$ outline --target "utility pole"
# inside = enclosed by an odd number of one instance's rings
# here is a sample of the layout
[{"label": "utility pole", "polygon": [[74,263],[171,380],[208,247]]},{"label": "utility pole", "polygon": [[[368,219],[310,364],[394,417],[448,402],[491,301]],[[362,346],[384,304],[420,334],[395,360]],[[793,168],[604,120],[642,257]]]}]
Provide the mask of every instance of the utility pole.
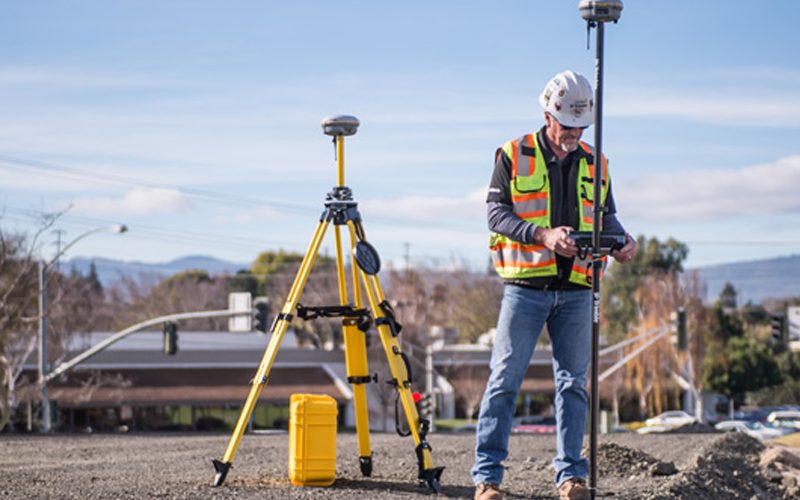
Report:
[{"label": "utility pole", "polygon": [[[39,321],[38,344],[39,359],[38,360],[40,379],[44,378],[44,375],[48,373],[49,369],[47,359],[47,281],[47,277],[48,265],[43,261],[39,261],[38,269],[39,293]],[[46,384],[40,381],[40,400],[42,408],[42,432],[49,433],[52,429],[52,423],[50,403]]]}]

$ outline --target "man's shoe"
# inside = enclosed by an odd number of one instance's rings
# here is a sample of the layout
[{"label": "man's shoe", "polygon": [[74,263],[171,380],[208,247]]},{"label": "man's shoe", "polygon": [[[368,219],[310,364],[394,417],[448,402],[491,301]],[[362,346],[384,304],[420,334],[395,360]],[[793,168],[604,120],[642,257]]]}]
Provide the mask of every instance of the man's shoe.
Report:
[{"label": "man's shoe", "polygon": [[570,478],[562,483],[558,488],[560,499],[565,500],[590,500],[591,496],[590,491],[583,479],[577,478]]},{"label": "man's shoe", "polygon": [[503,500],[503,495],[499,490],[497,485],[491,484],[487,484],[481,483],[476,486],[474,500]]}]

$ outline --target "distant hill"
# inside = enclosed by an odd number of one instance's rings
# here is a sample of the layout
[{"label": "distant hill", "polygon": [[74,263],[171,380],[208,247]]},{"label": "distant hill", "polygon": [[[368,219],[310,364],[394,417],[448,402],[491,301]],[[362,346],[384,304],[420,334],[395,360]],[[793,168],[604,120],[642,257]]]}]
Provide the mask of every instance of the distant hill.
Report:
[{"label": "distant hill", "polygon": [[741,306],[749,301],[760,303],[769,298],[800,297],[800,254],[790,256],[759,260],[737,262],[696,268],[699,273],[700,279],[707,285],[707,292],[706,301],[711,302],[717,299],[726,282],[731,282],[738,293],[738,302]]},{"label": "distant hill", "polygon": [[91,263],[94,262],[99,279],[103,285],[109,285],[124,276],[137,279],[144,277],[167,277],[183,271],[195,269],[204,270],[211,274],[233,274],[242,269],[249,269],[250,263],[237,263],[206,256],[186,256],[164,263],[148,263],[133,261],[132,262],[103,258],[75,258],[62,263],[62,269],[66,270],[73,267],[83,274],[87,274],[90,268]]},{"label": "distant hill", "polygon": [[[739,293],[739,305],[749,302],[759,303],[766,299],[800,296],[800,255],[782,257],[762,260],[747,261],[700,267],[688,271],[698,270],[701,279],[707,286],[706,301],[711,302],[718,297],[726,282],[731,282]],[[144,276],[155,277],[165,277],[184,271],[194,269],[204,270],[212,274],[234,274],[239,270],[249,268],[249,264],[224,261],[210,256],[185,256],[166,263],[155,263],[131,262],[102,258],[75,258],[61,264],[64,266],[73,266],[83,274],[87,274],[91,262],[94,262],[101,282],[105,285],[111,284],[122,276],[137,278]]]}]

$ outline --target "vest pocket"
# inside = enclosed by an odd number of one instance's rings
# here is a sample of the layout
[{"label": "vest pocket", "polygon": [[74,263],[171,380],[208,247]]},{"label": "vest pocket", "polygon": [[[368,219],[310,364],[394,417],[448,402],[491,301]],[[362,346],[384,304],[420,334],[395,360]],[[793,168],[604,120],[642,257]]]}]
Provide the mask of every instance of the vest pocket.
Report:
[{"label": "vest pocket", "polygon": [[513,181],[515,190],[520,193],[529,193],[542,191],[546,185],[547,181],[546,176],[541,176],[536,175],[532,176],[516,176]]}]

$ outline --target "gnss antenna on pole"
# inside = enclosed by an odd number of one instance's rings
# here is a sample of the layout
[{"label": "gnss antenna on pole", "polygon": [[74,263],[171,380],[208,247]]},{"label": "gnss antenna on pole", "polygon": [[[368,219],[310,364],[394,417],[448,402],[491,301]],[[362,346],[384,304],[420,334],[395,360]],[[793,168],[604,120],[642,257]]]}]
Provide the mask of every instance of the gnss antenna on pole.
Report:
[{"label": "gnss antenna on pole", "polygon": [[[580,16],[587,21],[587,32],[596,27],[596,71],[594,105],[594,134],[594,193],[601,193],[602,167],[602,129],[604,24],[610,22],[617,23],[623,9],[622,0],[580,0],[579,5]],[[593,203],[592,270],[592,331],[591,354],[591,397],[590,428],[590,477],[589,486],[592,500],[596,498],[597,476],[597,435],[599,404],[598,371],[600,284],[600,276],[602,265],[600,249],[600,232],[603,209],[601,205],[600,196],[595,195]]]}]

